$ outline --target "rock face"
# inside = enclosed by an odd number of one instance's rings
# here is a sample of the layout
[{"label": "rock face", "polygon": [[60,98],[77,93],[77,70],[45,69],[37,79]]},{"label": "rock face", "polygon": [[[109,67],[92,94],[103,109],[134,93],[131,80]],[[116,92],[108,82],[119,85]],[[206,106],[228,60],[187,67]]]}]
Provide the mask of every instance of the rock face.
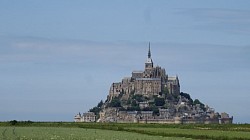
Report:
[{"label": "rock face", "polygon": [[[97,117],[97,122],[108,122],[131,123],[232,123],[233,118],[225,113],[219,114],[212,108],[206,105],[206,106],[197,99],[193,101],[189,94],[180,92],[180,85],[178,76],[170,76],[166,73],[165,69],[158,66],[154,67],[153,61],[151,57],[150,43],[149,45],[148,56],[145,63],[145,67],[143,71],[133,71],[131,77],[126,77],[121,80],[121,82],[112,83],[106,100],[104,103],[100,102],[97,107],[90,109],[90,112],[94,112]],[[82,114],[78,114],[75,118],[79,118]]]}]

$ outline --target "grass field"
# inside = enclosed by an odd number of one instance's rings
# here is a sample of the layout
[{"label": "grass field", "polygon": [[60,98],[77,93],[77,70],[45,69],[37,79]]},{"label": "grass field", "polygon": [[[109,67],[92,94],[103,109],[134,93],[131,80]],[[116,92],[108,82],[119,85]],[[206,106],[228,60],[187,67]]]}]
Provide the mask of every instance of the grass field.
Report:
[{"label": "grass field", "polygon": [[175,125],[173,124],[169,125],[165,124],[128,124],[106,123],[83,123],[61,122],[19,122],[14,124],[7,122],[0,122],[0,140],[27,140],[54,139],[85,140],[83,139],[94,140],[126,140],[124,139],[131,140],[167,140],[171,139],[175,140],[186,139],[201,139],[224,140],[250,140],[250,125],[246,124],[239,125],[235,124],[228,125],[208,124],[210,125],[198,124]]},{"label": "grass field", "polygon": [[182,137],[180,136],[187,137],[201,139],[233,139],[231,140],[240,139],[250,139],[250,132],[231,131],[213,130],[206,130],[200,129],[202,130],[194,129],[188,129],[170,128],[126,128],[129,130],[133,132],[141,133],[146,134],[150,134],[163,136],[172,137]]},{"label": "grass field", "polygon": [[146,134],[141,134],[137,133],[127,132],[108,130],[94,129],[74,128],[70,128],[50,127],[0,127],[0,132],[1,130],[2,134],[0,137],[1,140],[54,140],[185,140],[185,138],[179,138],[156,136],[150,136]]}]

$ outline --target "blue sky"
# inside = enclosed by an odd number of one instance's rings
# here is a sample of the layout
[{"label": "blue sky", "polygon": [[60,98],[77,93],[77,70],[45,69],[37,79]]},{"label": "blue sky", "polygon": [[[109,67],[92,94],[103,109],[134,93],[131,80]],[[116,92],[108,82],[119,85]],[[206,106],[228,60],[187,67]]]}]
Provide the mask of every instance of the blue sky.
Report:
[{"label": "blue sky", "polygon": [[179,75],[181,90],[190,94],[192,98],[197,98],[219,112],[227,112],[234,117],[234,122],[250,123],[250,113],[248,107],[250,97],[249,93],[250,89],[249,83],[250,75],[250,1],[245,0],[211,0],[207,1],[193,0],[162,0],[155,1],[151,0],[121,1],[89,1],[77,0],[73,1],[59,0],[22,0],[0,0],[0,7],[0,112],[0,121],[12,120],[55,121],[73,121],[73,117],[76,113],[87,111],[101,100],[105,100],[111,83],[120,81],[124,76],[130,76],[133,70],[143,70],[145,61],[147,56],[148,42],[151,42],[152,57],[155,64],[165,68],[169,75]]}]

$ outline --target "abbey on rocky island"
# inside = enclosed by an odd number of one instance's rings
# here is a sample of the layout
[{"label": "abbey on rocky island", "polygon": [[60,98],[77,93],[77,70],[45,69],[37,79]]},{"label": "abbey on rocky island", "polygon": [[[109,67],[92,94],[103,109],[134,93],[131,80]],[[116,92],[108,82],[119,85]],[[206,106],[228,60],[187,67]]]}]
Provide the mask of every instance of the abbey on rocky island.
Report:
[{"label": "abbey on rocky island", "polygon": [[154,67],[154,64],[151,56],[150,43],[149,45],[148,55],[145,63],[145,67],[143,71],[133,71],[131,77],[126,77],[121,80],[121,82],[112,83],[110,88],[109,93],[105,102],[101,101],[97,106],[89,110],[89,112],[81,114],[82,113],[77,114],[74,118],[74,122],[107,122],[130,123],[174,123],[178,124],[183,123],[221,123],[223,124],[228,123],[232,123],[234,117],[230,117],[226,112],[221,113],[215,112],[215,110],[207,105],[205,105],[197,99],[193,100],[190,95],[186,93],[180,92],[180,85],[178,76],[170,76],[166,73],[165,69],[158,66]]}]

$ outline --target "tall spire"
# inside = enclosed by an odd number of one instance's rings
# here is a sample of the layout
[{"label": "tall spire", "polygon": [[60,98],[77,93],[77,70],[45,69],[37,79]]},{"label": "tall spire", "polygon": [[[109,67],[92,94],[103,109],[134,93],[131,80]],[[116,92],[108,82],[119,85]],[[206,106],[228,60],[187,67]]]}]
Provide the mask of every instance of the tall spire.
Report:
[{"label": "tall spire", "polygon": [[153,68],[153,61],[151,57],[150,43],[149,41],[148,57],[145,64],[145,69],[150,70]]},{"label": "tall spire", "polygon": [[151,58],[151,54],[150,47],[150,41],[149,43],[149,47],[148,54],[148,58]]}]

